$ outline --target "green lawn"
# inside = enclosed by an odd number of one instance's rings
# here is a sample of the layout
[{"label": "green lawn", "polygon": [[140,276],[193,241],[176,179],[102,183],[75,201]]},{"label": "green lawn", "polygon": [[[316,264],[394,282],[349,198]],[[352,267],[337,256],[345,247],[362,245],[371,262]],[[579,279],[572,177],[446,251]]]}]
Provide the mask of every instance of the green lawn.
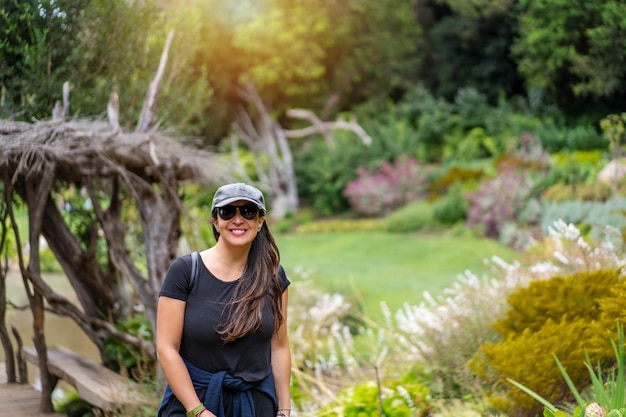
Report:
[{"label": "green lawn", "polygon": [[467,269],[480,276],[490,271],[483,261],[495,254],[508,261],[518,258],[518,254],[495,241],[466,236],[453,236],[446,234],[394,234],[382,232],[363,232],[292,234],[279,234],[275,236],[281,252],[281,262],[293,281],[300,278],[295,272],[298,267],[310,272],[310,277],[318,287],[329,292],[337,292],[350,297],[362,298],[365,311],[371,317],[380,316],[380,302],[385,301],[393,312],[405,303],[418,304],[423,298],[423,292],[428,291],[435,296],[458,279],[458,275]]}]

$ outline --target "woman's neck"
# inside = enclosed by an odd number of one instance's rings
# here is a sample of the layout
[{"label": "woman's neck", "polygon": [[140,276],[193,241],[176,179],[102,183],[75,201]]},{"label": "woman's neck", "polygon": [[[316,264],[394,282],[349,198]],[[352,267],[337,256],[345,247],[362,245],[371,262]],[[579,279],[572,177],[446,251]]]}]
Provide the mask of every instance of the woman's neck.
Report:
[{"label": "woman's neck", "polygon": [[241,248],[228,248],[218,243],[216,245],[208,250],[210,258],[214,260],[221,265],[230,269],[236,269],[242,272],[246,265],[249,251],[249,247]]}]

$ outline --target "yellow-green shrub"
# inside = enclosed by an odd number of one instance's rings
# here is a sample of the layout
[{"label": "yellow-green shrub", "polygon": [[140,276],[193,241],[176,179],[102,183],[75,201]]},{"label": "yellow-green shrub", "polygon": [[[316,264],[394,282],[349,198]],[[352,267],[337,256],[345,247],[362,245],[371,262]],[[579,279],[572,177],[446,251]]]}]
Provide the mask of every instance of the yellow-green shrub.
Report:
[{"label": "yellow-green shrub", "polygon": [[296,233],[311,233],[334,232],[362,231],[385,230],[385,224],[382,219],[371,218],[369,219],[341,219],[319,220],[316,221],[298,225],[296,229]]},{"label": "yellow-green shrub", "polygon": [[605,201],[611,197],[612,191],[609,185],[595,181],[587,181],[587,182],[576,184],[566,184],[562,182],[558,182],[545,190],[543,194],[543,199],[558,202],[571,200],[592,201]]},{"label": "yellow-green shrub", "polygon": [[620,282],[619,270],[598,270],[590,273],[581,272],[567,276],[557,276],[547,280],[539,280],[531,282],[528,286],[511,293],[507,299],[510,308],[502,319],[498,320],[493,327],[506,338],[511,335],[517,336],[527,330],[534,331],[539,331],[548,320],[559,322],[563,320],[574,320],[580,318],[591,320],[600,317],[600,306],[599,301],[610,294],[612,288]]},{"label": "yellow-green shrub", "polygon": [[554,361],[554,354],[561,361],[579,390],[588,385],[588,372],[584,365],[586,349],[592,362],[611,363],[614,354],[609,340],[615,339],[615,320],[625,315],[619,307],[619,297],[625,294],[624,280],[620,278],[620,270],[599,270],[592,272],[583,272],[564,277],[558,276],[548,280],[533,281],[527,287],[516,290],[507,299],[510,309],[494,326],[503,337],[500,342],[482,344],[480,351],[471,362],[471,367],[481,379],[497,388],[490,393],[489,401],[498,409],[508,413],[511,417],[540,414],[543,407],[529,396],[506,382],[509,378],[521,383],[555,404],[573,400],[571,392]]},{"label": "yellow-green shrub", "polygon": [[427,191],[432,194],[441,195],[445,195],[450,187],[458,183],[477,182],[483,178],[486,174],[483,168],[470,168],[457,166],[453,166],[448,171],[434,179],[427,187]]}]

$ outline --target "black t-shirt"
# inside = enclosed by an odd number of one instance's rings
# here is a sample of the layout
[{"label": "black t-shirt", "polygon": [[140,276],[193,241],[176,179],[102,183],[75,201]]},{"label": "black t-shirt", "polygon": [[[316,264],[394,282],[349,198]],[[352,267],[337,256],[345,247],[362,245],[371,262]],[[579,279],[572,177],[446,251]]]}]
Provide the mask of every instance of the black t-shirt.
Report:
[{"label": "black t-shirt", "polygon": [[[263,311],[262,328],[233,342],[225,344],[215,329],[221,321],[224,306],[230,300],[238,281],[225,282],[213,275],[199,258],[197,281],[192,292],[188,295],[188,290],[191,272],[191,255],[185,255],[174,260],[166,275],[159,295],[185,301],[186,305],[180,349],[181,356],[199,368],[211,372],[227,371],[231,375],[253,383],[263,379],[271,372],[271,341],[274,330],[274,319],[271,305],[266,303]],[[291,284],[281,265],[277,274],[283,291]]]}]

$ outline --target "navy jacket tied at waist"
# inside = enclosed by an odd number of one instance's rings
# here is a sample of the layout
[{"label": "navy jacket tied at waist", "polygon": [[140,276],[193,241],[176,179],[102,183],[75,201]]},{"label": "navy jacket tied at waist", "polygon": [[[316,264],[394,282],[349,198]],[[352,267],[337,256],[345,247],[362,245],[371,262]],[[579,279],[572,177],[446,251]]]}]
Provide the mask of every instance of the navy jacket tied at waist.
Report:
[{"label": "navy jacket tied at waist", "polygon": [[[267,377],[255,384],[249,383],[240,378],[234,377],[224,371],[213,373],[202,370],[184,359],[195,389],[207,388],[205,397],[202,402],[206,408],[218,417],[226,417],[224,409],[223,396],[223,388],[225,387],[233,391],[233,401],[232,405],[233,415],[237,417],[255,417],[255,411],[254,402],[251,390],[256,390],[266,394],[272,399],[276,409],[276,395],[272,371]],[[173,392],[168,384],[166,387],[162,401],[157,414],[160,417],[163,409],[173,396]]]}]

